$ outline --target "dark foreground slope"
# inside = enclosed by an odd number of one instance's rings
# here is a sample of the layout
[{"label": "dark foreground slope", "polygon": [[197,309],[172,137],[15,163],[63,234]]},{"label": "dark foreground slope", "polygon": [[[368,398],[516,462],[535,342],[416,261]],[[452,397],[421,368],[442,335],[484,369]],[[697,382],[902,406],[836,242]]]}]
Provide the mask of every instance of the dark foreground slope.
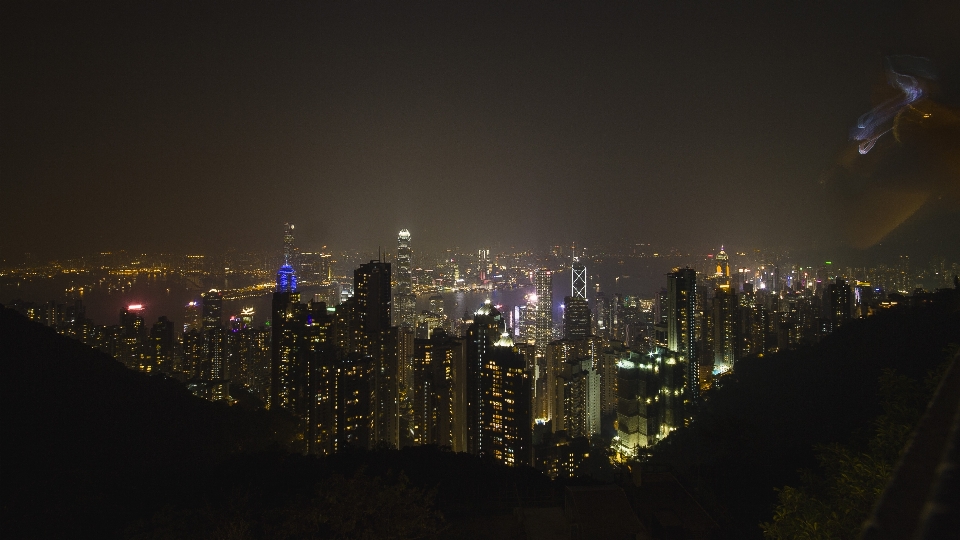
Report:
[{"label": "dark foreground slope", "polygon": [[130,371],[109,357],[8,310],[0,308],[0,498],[0,536],[7,538],[327,538],[349,529],[345,537],[421,537],[435,531],[445,538],[502,538],[499,528],[516,529],[511,510],[519,499],[552,499],[557,491],[548,478],[531,468],[508,468],[474,456],[425,447],[398,450],[353,451],[324,458],[289,453],[287,443],[295,429],[289,418],[263,411],[244,410],[195,398],[175,381]]},{"label": "dark foreground slope", "polygon": [[127,370],[112,358],[4,308],[0,310],[0,409],[2,416],[2,520],[6,537],[52,537],[90,533],[104,534],[190,489],[204,471],[233,453],[260,450],[289,441],[293,426],[289,419],[262,411],[245,411],[195,398],[176,381]]},{"label": "dark foreground slope", "polygon": [[760,537],[759,522],[768,520],[777,501],[775,488],[799,484],[799,469],[816,467],[814,445],[833,443],[861,445],[872,435],[873,421],[882,411],[877,384],[883,369],[895,369],[897,373],[920,381],[945,362],[948,345],[960,343],[960,319],[956,291],[945,291],[933,302],[913,307],[889,310],[864,320],[853,321],[814,347],[739,361],[735,375],[723,378],[720,387],[709,392],[692,426],[675,432],[655,449],[654,462],[671,464],[695,490],[733,538]]}]

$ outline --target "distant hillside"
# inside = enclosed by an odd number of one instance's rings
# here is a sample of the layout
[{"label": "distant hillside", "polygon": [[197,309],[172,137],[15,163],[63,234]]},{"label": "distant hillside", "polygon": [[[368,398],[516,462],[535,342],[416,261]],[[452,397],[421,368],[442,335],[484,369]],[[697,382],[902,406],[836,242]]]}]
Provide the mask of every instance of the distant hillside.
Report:
[{"label": "distant hillside", "polygon": [[168,502],[170,494],[186,490],[201,477],[204,471],[233,453],[261,450],[276,444],[283,447],[293,434],[291,420],[277,414],[239,410],[193,397],[178,381],[131,371],[106,355],[2,307],[0,311],[0,402],[2,406],[2,503],[4,537],[59,537],[69,530],[71,537],[88,533],[109,534],[115,524],[124,522]]},{"label": "distant hillside", "polygon": [[871,436],[871,422],[881,411],[876,388],[882,369],[889,368],[918,381],[945,361],[947,345],[960,343],[960,313],[957,309],[956,291],[943,291],[936,303],[885,311],[867,319],[852,321],[816,346],[739,361],[735,374],[722,378],[720,387],[709,392],[692,426],[677,431],[656,448],[653,462],[671,464],[714,512],[732,538],[760,537],[759,522],[769,520],[777,498],[773,488],[798,484],[798,469],[815,467],[814,445],[829,443],[859,443]]}]

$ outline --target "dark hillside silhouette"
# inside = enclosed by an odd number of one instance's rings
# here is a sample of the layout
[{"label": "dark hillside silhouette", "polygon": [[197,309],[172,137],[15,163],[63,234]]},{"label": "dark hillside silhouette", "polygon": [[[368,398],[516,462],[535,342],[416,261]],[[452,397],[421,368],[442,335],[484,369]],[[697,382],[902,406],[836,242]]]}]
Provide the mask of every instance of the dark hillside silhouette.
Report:
[{"label": "dark hillside silhouette", "polygon": [[4,308],[0,312],[0,376],[2,408],[3,522],[13,537],[55,537],[63,534],[110,533],[113,524],[121,523],[166,502],[176,493],[192,488],[205,470],[232,453],[262,450],[273,445],[285,445],[292,433],[290,419],[263,411],[242,411],[194,397],[178,381],[131,371],[104,354]]},{"label": "dark hillside silhouette", "polygon": [[873,432],[872,420],[882,413],[877,387],[882,369],[891,368],[898,374],[919,381],[945,361],[949,344],[960,343],[960,318],[954,290],[941,291],[936,302],[885,311],[866,319],[853,321],[813,347],[741,360],[733,375],[721,379],[720,387],[709,392],[691,427],[678,430],[654,450],[654,462],[671,464],[717,515],[717,520],[737,538],[760,537],[759,523],[769,519],[777,500],[774,488],[798,484],[798,469],[815,467],[814,445],[834,443],[865,444]]}]

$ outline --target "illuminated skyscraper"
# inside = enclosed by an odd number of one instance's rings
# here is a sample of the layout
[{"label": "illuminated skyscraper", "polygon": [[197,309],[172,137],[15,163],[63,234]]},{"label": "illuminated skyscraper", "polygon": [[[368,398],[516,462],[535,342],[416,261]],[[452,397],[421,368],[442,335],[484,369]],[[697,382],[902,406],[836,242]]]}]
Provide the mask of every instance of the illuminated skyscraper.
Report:
[{"label": "illuminated skyscraper", "polygon": [[591,327],[591,314],[589,306],[586,299],[578,297],[568,297],[564,298],[563,327],[563,338],[573,340],[584,339],[590,335]]},{"label": "illuminated skyscraper", "polygon": [[201,378],[206,381],[206,398],[214,401],[224,400],[229,398],[226,340],[226,335],[222,320],[222,310],[223,300],[222,293],[214,288],[202,295],[202,326],[204,354],[205,358],[200,370]]},{"label": "illuminated skyscraper", "polygon": [[394,310],[394,325],[412,328],[416,327],[416,298],[413,292],[411,267],[412,263],[411,234],[407,229],[402,229],[398,236],[397,266],[396,273],[396,288],[394,296],[395,303]]},{"label": "illuminated skyscraper", "polygon": [[552,273],[545,269],[536,269],[534,273],[534,284],[536,293],[535,342],[538,357],[544,357],[546,353],[546,346],[552,339],[553,320],[552,281]]},{"label": "illuminated skyscraper", "polygon": [[685,387],[686,397],[691,401],[699,400],[699,359],[697,355],[696,300],[696,272],[690,268],[682,268],[668,274],[667,301],[667,331],[668,349],[679,354],[682,360],[687,362]]},{"label": "illuminated skyscraper", "polygon": [[739,307],[736,292],[728,285],[721,285],[717,288],[713,301],[712,326],[714,338],[713,340],[714,362],[713,374],[721,374],[733,369],[735,364],[738,341],[737,334],[737,324],[739,320]]},{"label": "illuminated skyscraper", "polygon": [[474,454],[480,454],[484,451],[483,428],[488,420],[484,415],[485,411],[482,407],[483,399],[483,388],[481,380],[481,372],[485,363],[489,361],[489,354],[505,328],[501,313],[487,300],[474,314],[473,322],[468,328],[466,336],[467,341],[466,352],[467,357],[466,374],[467,452]]},{"label": "illuminated skyscraper", "polygon": [[572,271],[572,290],[571,297],[586,300],[587,298],[586,292],[587,290],[587,274],[585,266],[580,262],[578,257],[574,257],[571,269]]},{"label": "illuminated skyscraper", "polygon": [[480,453],[510,466],[532,465],[532,444],[531,383],[525,360],[505,330],[488,352],[488,359],[483,363],[480,376],[482,390],[481,415],[482,419]]},{"label": "illuminated skyscraper", "polygon": [[297,251],[294,242],[294,225],[290,223],[284,223],[284,248],[283,252],[284,258],[284,264],[295,267],[299,261],[297,261]]},{"label": "illuminated skyscraper", "polygon": [[144,320],[142,316],[143,306],[138,304],[129,306],[121,310],[120,315],[119,333],[114,356],[128,367],[132,369],[142,369],[143,346],[145,341],[146,331]]},{"label": "illuminated skyscraper", "polygon": [[720,283],[728,283],[731,276],[729,264],[729,257],[721,245],[721,249],[716,257],[716,276]]},{"label": "illuminated skyscraper", "polygon": [[185,306],[184,313],[184,317],[183,332],[185,333],[191,331],[199,331],[202,329],[201,318],[201,307],[199,303],[195,301],[191,301]]},{"label": "illuminated skyscraper", "polygon": [[432,444],[449,447],[455,451],[465,451],[462,447],[463,437],[460,433],[464,427],[463,422],[464,418],[456,413],[464,396],[457,392],[456,377],[463,377],[464,355],[463,342],[449,337],[442,329],[437,329],[429,339],[415,339],[414,344],[414,361],[412,391],[412,406],[414,419],[413,432],[414,442],[419,445]]},{"label": "illuminated skyscraper", "polygon": [[373,443],[385,443],[397,448],[399,441],[399,359],[401,338],[396,327],[391,327],[391,264],[376,260],[360,266],[354,273],[354,298],[356,313],[356,328],[359,332],[359,352],[372,358],[374,366],[374,404],[372,410],[374,417]]},{"label": "illuminated skyscraper", "polygon": [[300,398],[303,393],[303,369],[301,365],[300,350],[301,327],[300,320],[303,309],[300,299],[295,271],[289,264],[283,264],[277,272],[276,285],[272,303],[271,333],[271,385],[269,407],[273,409],[280,408],[289,410],[295,414],[301,412],[304,406]]}]

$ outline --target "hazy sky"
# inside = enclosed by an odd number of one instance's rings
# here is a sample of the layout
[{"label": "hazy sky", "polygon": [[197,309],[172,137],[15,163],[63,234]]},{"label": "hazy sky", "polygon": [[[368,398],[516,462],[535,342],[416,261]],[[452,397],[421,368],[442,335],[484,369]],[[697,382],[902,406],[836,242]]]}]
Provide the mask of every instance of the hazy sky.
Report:
[{"label": "hazy sky", "polygon": [[[3,229],[0,258],[13,258],[25,251],[57,256],[109,249],[182,251],[280,247],[283,222],[295,222],[302,247],[393,245],[399,228],[409,228],[418,246],[536,245],[607,240],[683,245],[786,245],[802,249],[837,244],[819,180],[848,140],[849,127],[884,96],[883,58],[890,53],[932,57],[944,75],[945,101],[956,100],[960,18],[956,2],[803,1],[799,2],[725,2],[534,3],[448,2],[51,3],[31,1],[0,4],[0,126]],[[899,234],[907,245],[921,229],[942,228],[960,214],[952,207],[922,212]]]}]

